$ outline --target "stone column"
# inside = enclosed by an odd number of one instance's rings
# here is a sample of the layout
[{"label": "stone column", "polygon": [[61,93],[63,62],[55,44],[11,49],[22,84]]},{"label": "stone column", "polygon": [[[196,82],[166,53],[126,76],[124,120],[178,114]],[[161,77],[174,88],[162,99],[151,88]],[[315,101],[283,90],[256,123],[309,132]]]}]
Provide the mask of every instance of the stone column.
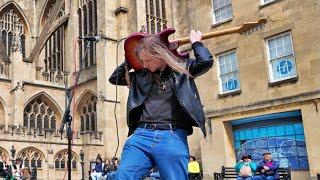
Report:
[{"label": "stone column", "polygon": [[316,177],[317,173],[319,173],[320,171],[320,148],[319,144],[320,130],[320,113],[318,109],[319,107],[319,103],[315,101],[313,103],[303,106],[301,109],[303,123],[305,138],[307,150],[309,164],[310,174],[311,177]]}]

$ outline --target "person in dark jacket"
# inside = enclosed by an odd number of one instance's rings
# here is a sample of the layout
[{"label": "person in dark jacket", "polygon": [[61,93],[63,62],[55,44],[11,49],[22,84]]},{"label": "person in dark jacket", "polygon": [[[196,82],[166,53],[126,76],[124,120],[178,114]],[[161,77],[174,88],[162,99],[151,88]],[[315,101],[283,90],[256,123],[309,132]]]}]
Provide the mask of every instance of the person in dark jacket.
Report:
[{"label": "person in dark jacket", "polygon": [[[195,57],[195,59],[182,59],[178,57],[170,50],[167,43],[163,41],[159,34],[155,35],[148,35],[143,38],[133,50],[144,68],[140,70],[131,71],[128,63],[123,63],[114,71],[109,80],[112,84],[125,85],[129,85],[129,94],[127,103],[127,122],[129,129],[129,137],[124,146],[120,165],[116,175],[116,179],[121,180],[126,179],[130,180],[145,177],[153,166],[157,165],[161,176],[171,179],[188,180],[188,172],[187,168],[189,153],[187,139],[187,135],[192,134],[192,126],[200,127],[205,137],[206,134],[204,114],[195,82],[194,78],[206,72],[212,67],[213,61],[212,56],[208,49],[203,46],[201,32],[192,30],[190,34],[190,40]],[[127,39],[124,46],[131,40]],[[132,72],[128,76],[126,72]]]},{"label": "person in dark jacket", "polygon": [[101,177],[103,172],[103,168],[104,164],[102,163],[102,159],[101,157],[97,157],[96,159],[96,163],[94,169],[92,170],[91,177],[92,180],[100,180],[100,176]]},{"label": "person in dark jacket", "polygon": [[9,168],[9,166],[7,164],[5,155],[2,155],[0,158],[0,177],[3,177],[9,179],[9,178],[11,175]]},{"label": "person in dark jacket", "polygon": [[279,178],[278,170],[279,168],[279,163],[276,161],[272,159],[272,157],[271,152],[267,152],[263,153],[263,161],[258,164],[256,172],[260,172],[261,173],[259,176],[255,176],[254,179],[255,180],[278,180]]}]

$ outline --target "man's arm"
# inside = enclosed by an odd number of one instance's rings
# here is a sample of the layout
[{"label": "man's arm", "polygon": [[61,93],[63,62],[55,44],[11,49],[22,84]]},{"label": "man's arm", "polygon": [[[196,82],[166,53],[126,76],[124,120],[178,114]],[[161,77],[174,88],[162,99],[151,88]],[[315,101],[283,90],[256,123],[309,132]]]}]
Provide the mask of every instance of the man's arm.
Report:
[{"label": "man's arm", "polygon": [[212,67],[213,63],[213,59],[211,54],[207,48],[203,46],[203,43],[198,41],[192,44],[192,48],[194,52],[195,58],[195,60],[189,60],[188,65],[188,69],[191,75],[194,76],[199,76],[203,74],[209,70]]},{"label": "man's arm", "polygon": [[121,85],[126,86],[128,85],[126,79],[126,64],[125,62],[121,64],[114,70],[114,71],[110,77],[109,80],[109,82],[115,85]]}]

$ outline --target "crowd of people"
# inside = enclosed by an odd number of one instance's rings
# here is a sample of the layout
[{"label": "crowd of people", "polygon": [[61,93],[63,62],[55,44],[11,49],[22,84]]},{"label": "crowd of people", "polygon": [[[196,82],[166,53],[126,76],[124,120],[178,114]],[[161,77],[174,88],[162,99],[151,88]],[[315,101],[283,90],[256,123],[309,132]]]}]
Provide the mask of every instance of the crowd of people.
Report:
[{"label": "crowd of people", "polygon": [[[251,160],[251,155],[243,155],[240,161],[235,165],[235,169],[238,173],[238,175],[237,180],[278,180],[279,178],[278,170],[279,168],[279,163],[276,161],[272,159],[272,156],[270,152],[267,152],[263,153],[263,160],[259,163],[257,164]],[[255,172],[259,172],[258,176]]]},{"label": "crowd of people", "polygon": [[91,171],[91,175],[90,176],[92,180],[114,180],[116,172],[119,166],[119,160],[117,157],[113,157],[111,160],[107,159],[102,160],[101,156],[99,154],[96,159],[96,162],[94,166]]},{"label": "crowd of people", "polygon": [[[279,180],[278,168],[279,170],[279,163],[272,159],[272,154],[269,152],[264,152],[263,155],[263,159],[260,163],[256,163],[252,161],[251,155],[247,154],[242,156],[239,162],[236,163],[235,167],[234,167],[238,174],[237,180]],[[120,160],[115,157],[110,160],[106,159],[103,161],[99,154],[96,159],[96,163],[91,173],[91,180],[115,180],[116,170],[118,169]],[[188,168],[189,180],[201,180],[202,178],[200,166],[195,157],[190,155],[189,158]],[[150,180],[160,180],[161,176],[157,167],[153,167],[150,171],[150,173],[146,175],[145,179]]]},{"label": "crowd of people", "polygon": [[[116,179],[115,175],[118,168],[120,164],[120,160],[116,157],[113,157],[111,160],[107,159],[102,160],[101,156],[102,155],[98,154],[96,160],[95,165],[92,167],[90,176],[92,180],[114,180]],[[201,172],[199,163],[197,162],[195,157],[190,155],[189,157],[188,170],[189,176],[189,180],[201,180],[202,178]],[[144,178],[146,180],[160,180],[161,176],[158,168],[155,165],[150,171]]]},{"label": "crowd of people", "polygon": [[2,155],[0,158],[0,177],[1,177],[8,180],[14,180],[12,179],[21,180],[27,180],[32,179],[31,175],[30,174],[30,169],[24,167],[21,159],[19,158],[12,162],[12,165],[9,165],[8,161],[6,160],[6,156]]}]

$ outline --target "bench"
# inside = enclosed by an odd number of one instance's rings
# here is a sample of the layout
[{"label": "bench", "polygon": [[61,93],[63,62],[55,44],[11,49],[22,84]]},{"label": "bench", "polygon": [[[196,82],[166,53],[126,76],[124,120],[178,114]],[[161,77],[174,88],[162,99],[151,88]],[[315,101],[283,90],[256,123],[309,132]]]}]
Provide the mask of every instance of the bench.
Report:
[{"label": "bench", "polygon": [[[214,179],[216,180],[231,179],[237,178],[238,174],[235,170],[234,167],[228,167],[222,166],[222,169],[220,173],[214,173]],[[281,180],[291,180],[291,172],[290,168],[279,168],[278,171],[279,175]],[[259,172],[256,172],[256,175],[259,175]]]}]

